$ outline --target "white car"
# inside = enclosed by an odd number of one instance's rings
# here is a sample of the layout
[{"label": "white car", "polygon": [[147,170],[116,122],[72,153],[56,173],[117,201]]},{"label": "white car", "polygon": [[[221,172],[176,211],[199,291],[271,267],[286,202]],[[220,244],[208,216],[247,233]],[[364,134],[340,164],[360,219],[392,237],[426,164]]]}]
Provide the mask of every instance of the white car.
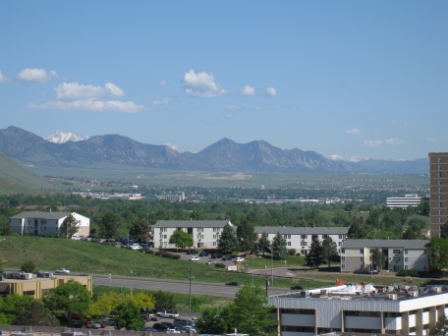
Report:
[{"label": "white car", "polygon": [[242,257],[236,257],[234,260],[237,262],[243,262],[245,259]]},{"label": "white car", "polygon": [[133,244],[128,247],[133,250],[139,250],[143,248],[140,244],[136,243]]},{"label": "white car", "polygon": [[199,261],[200,259],[200,257],[196,256],[194,256],[190,258],[190,261]]},{"label": "white car", "polygon": [[69,274],[70,272],[71,271],[65,268],[60,268],[54,272],[57,274]]}]

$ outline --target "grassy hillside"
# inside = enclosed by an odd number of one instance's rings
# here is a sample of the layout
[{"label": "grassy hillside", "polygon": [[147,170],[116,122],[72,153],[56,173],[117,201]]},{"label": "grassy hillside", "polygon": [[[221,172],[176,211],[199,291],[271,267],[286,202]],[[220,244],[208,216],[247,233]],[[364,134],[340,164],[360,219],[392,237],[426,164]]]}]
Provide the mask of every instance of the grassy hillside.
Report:
[{"label": "grassy hillside", "polygon": [[[7,236],[0,244],[0,258],[3,268],[20,268],[25,261],[33,261],[37,268],[41,270],[54,270],[61,267],[67,268],[74,272],[111,274],[120,275],[184,280],[188,280],[190,268],[196,281],[204,281],[224,283],[231,281],[237,281],[249,284],[252,280],[251,275],[225,272],[212,266],[183,260],[173,260],[141,252],[118,248],[92,242],[68,240],[60,238],[52,238],[23,236]],[[271,267],[271,259],[257,258],[253,260],[255,268]],[[284,266],[284,261],[274,261],[274,266]],[[296,257],[296,265],[304,263],[302,258]],[[264,285],[264,278],[258,280],[260,285]],[[291,283],[289,280],[283,285],[287,286]],[[252,266],[252,261],[247,262]]]},{"label": "grassy hillside", "polygon": [[13,160],[0,153],[0,193],[4,194],[19,193],[32,192],[41,188],[49,188],[50,186],[44,179],[36,175],[29,169],[22,166]]}]

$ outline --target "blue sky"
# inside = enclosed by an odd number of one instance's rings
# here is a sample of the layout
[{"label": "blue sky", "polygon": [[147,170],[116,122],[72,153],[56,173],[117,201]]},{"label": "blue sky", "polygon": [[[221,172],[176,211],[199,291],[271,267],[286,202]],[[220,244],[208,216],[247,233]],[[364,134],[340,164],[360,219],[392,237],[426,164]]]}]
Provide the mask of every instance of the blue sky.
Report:
[{"label": "blue sky", "polygon": [[196,152],[225,137],[241,143],[262,139],[282,149],[312,150],[327,156],[336,155],[349,159],[355,157],[391,159],[413,159],[426,157],[429,151],[448,151],[448,1],[443,1],[227,1],[82,1],[28,1],[6,0],[0,2],[0,127],[17,126],[44,137],[58,130],[86,135],[120,134],[147,144],[169,144],[182,152]]}]

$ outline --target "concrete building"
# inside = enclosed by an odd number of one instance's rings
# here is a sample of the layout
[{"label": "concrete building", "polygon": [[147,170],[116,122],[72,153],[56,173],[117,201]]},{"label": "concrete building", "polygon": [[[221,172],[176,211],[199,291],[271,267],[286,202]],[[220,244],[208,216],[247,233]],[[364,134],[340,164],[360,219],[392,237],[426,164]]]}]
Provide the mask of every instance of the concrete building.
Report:
[{"label": "concrete building", "polygon": [[325,288],[296,293],[269,296],[269,304],[277,308],[277,318],[279,322],[279,336],[309,336],[332,332],[345,332],[375,334],[415,335],[428,335],[440,315],[448,313],[448,288],[444,286],[429,286],[420,288],[395,285],[377,289],[371,284],[362,285],[345,285],[329,288]]},{"label": "concrete building", "polygon": [[420,203],[422,198],[420,197],[416,194],[405,194],[405,196],[403,197],[387,197],[386,199],[386,203],[387,207],[392,208],[407,208],[411,206],[412,207],[418,207]]},{"label": "concrete building", "polygon": [[385,258],[385,265],[383,269],[393,272],[397,272],[403,269],[407,269],[419,271],[429,271],[429,258],[428,256],[429,240],[387,240],[349,239],[342,244],[341,255],[341,272],[366,272],[379,271],[372,261],[372,255],[376,249],[381,249]]},{"label": "concrete building", "polygon": [[430,233],[431,237],[436,237],[440,236],[440,226],[448,221],[448,152],[437,152],[433,153],[429,153],[430,189]]},{"label": "concrete building", "polygon": [[76,235],[83,236],[88,236],[90,232],[90,219],[74,212],[50,212],[28,211],[24,211],[10,218],[10,222],[9,224],[13,233],[17,233],[21,235],[30,234],[38,236],[43,235],[58,235],[60,226],[62,225],[64,221],[69,215],[73,215],[78,222],[79,229]]},{"label": "concrete building", "polygon": [[299,253],[303,255],[308,254],[313,240],[316,239],[322,242],[326,237],[330,237],[336,244],[339,254],[343,241],[347,240],[348,227],[285,227],[269,226],[263,227],[259,226],[254,228],[259,239],[264,231],[268,234],[268,238],[271,242],[277,233],[280,233],[286,240],[288,249],[294,248]]},{"label": "concrete building", "polygon": [[72,279],[78,282],[86,288],[91,294],[92,292],[93,285],[91,276],[83,276],[61,275],[56,275],[49,278],[43,278],[33,277],[29,279],[5,279],[0,282],[0,296],[4,297],[12,294],[33,296],[36,300],[40,298],[51,289],[55,288],[67,282]]},{"label": "concrete building", "polygon": [[184,191],[179,193],[173,194],[165,194],[158,196],[158,199],[161,200],[165,200],[173,203],[176,202],[181,202],[185,200],[186,199]]},{"label": "concrete building", "polygon": [[213,249],[217,248],[220,235],[225,225],[229,224],[236,229],[236,227],[228,220],[191,220],[187,221],[175,220],[161,220],[156,222],[156,224],[152,225],[153,233],[153,243],[155,248],[176,248],[175,244],[169,244],[169,240],[172,234],[177,230],[181,230],[191,235],[193,239],[193,246],[197,248],[209,249]]}]

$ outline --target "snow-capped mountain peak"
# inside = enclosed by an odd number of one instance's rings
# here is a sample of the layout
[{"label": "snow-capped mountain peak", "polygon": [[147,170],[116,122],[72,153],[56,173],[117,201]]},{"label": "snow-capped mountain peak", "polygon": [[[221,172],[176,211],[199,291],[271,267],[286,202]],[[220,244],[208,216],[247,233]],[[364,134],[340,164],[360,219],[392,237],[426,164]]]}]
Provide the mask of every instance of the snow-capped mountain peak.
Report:
[{"label": "snow-capped mountain peak", "polygon": [[70,141],[76,142],[88,139],[88,137],[69,132],[56,131],[56,132],[46,137],[45,140],[55,143],[64,143]]}]

